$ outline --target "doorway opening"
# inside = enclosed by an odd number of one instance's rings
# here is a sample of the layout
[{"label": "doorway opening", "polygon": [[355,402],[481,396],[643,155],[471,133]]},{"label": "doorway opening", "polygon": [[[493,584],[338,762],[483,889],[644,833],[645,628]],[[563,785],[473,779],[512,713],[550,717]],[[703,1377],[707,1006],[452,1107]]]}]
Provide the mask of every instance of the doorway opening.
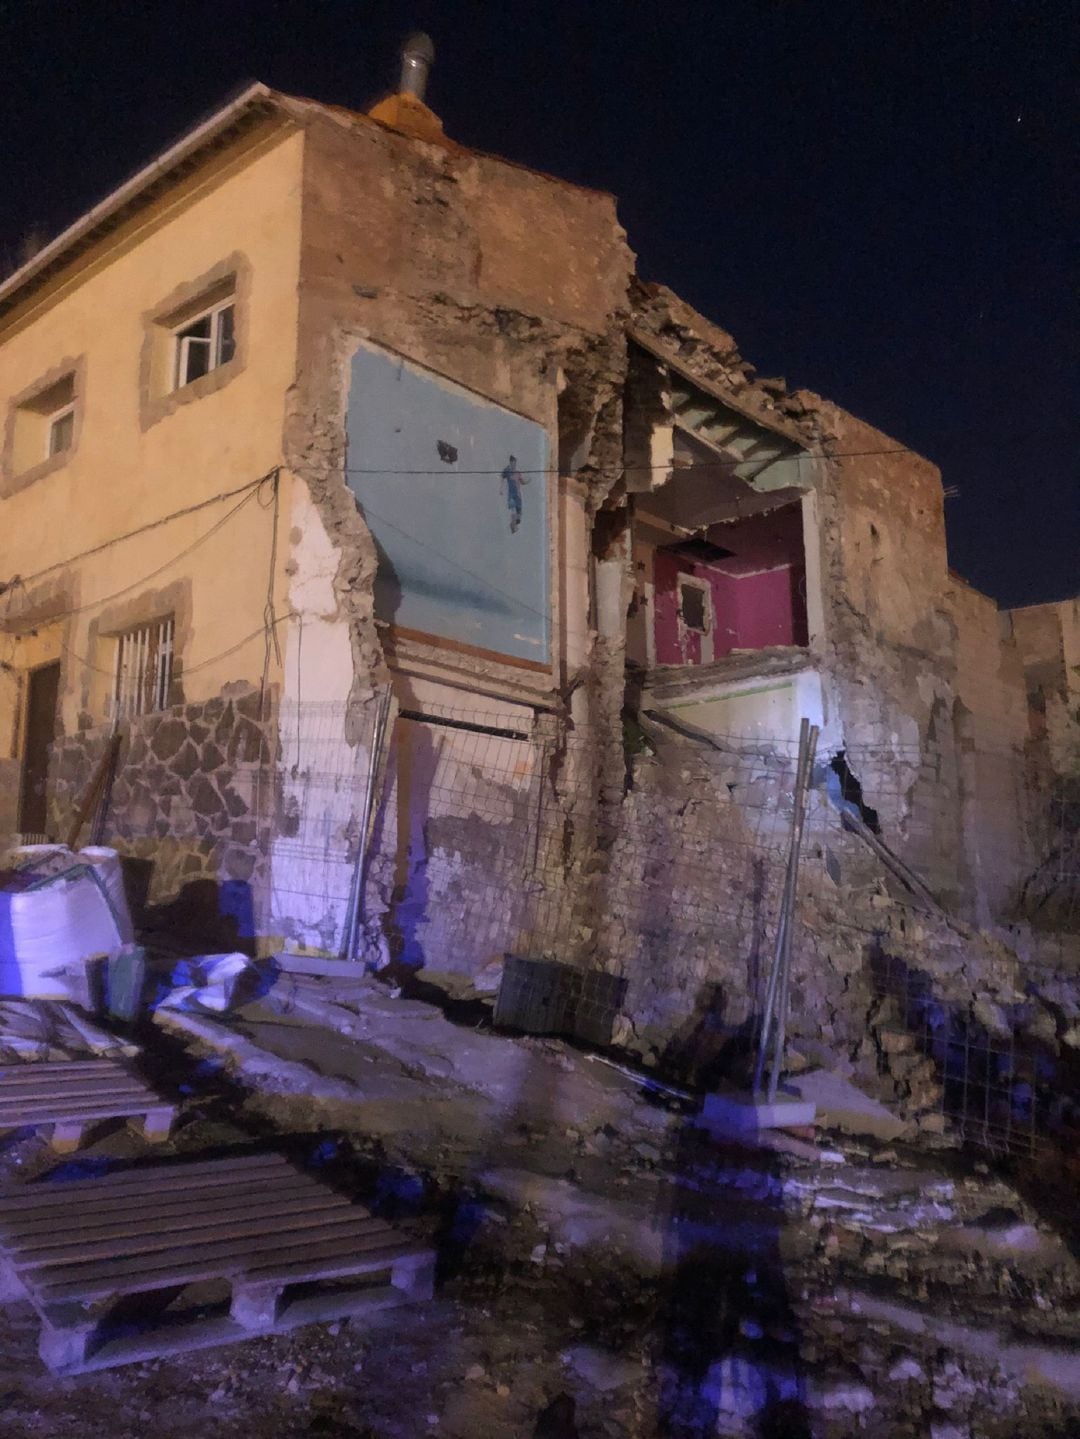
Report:
[{"label": "doorway opening", "polygon": [[49,749],[56,737],[60,674],[61,665],[56,661],[29,670],[25,714],[25,735],[18,810],[18,827],[21,834],[43,836],[46,831],[48,808],[47,786]]}]

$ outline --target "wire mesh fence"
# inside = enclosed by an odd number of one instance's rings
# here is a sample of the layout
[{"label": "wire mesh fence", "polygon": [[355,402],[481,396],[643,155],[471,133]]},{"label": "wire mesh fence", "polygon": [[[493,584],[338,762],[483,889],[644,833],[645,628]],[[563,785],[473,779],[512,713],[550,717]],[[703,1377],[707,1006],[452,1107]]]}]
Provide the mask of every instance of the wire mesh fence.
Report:
[{"label": "wire mesh fence", "polygon": [[997,1026],[989,1013],[981,1021],[979,1006],[951,1004],[943,999],[932,976],[887,953],[877,952],[871,960],[875,992],[880,1002],[874,1017],[881,1023],[879,1071],[893,1080],[898,1101],[941,1114],[950,1128],[963,1140],[991,1153],[1032,1155],[1062,1117],[1063,1095],[1055,1083],[1057,1067],[1049,1047],[1026,1035],[1004,1014]]},{"label": "wire mesh fence", "polygon": [[[521,717],[521,709],[434,706],[398,712],[374,776],[373,824],[365,837],[362,800],[372,760],[375,705],[282,704],[267,724],[250,695],[134,720],[104,837],[159,868],[158,889],[147,896],[170,923],[185,892],[202,885],[242,939],[257,935],[343,954],[351,902],[359,880],[358,955],[378,967],[451,971],[472,978],[500,970],[506,955],[567,964],[594,979],[595,1037],[606,1029],[613,983],[640,1033],[671,1034],[705,1009],[728,1033],[753,1027],[775,931],[790,829],[797,740],[721,734],[699,743],[648,722],[624,745],[620,794],[599,784],[600,765],[611,763],[594,742]],[[821,754],[810,793],[796,929],[794,1004],[803,1027],[842,1049],[857,1039],[872,1000],[893,999],[916,1056],[931,1060],[941,1091],[932,1102],[973,1142],[1007,1149],[1026,1146],[1054,1109],[1039,1048],[984,1027],[957,1003],[945,1004],[935,974],[882,947],[889,914],[921,914],[925,907],[887,857],[927,833],[935,866],[920,873],[931,891],[947,895],[959,889],[963,847],[959,806],[919,747],[890,743]],[[1075,894],[1076,812],[1071,797],[1049,819],[1045,873]],[[86,766],[68,768],[70,795],[85,784]],[[94,735],[79,737],[92,755]]]}]

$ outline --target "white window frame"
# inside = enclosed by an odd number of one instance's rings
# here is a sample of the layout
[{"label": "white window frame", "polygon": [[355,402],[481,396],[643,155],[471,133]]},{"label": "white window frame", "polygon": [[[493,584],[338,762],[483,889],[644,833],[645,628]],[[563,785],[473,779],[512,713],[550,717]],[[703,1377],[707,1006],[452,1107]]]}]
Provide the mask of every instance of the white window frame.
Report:
[{"label": "white window frame", "polygon": [[117,635],[112,707],[114,718],[128,719],[167,708],[169,703],[173,672],[175,631],[175,616],[169,615],[132,628]]},{"label": "white window frame", "polygon": [[[46,415],[46,448],[45,459],[51,459],[58,455],[66,453],[73,448],[74,432],[74,421],[76,405],[73,401]],[[53,448],[53,437],[56,426],[71,416],[71,433],[67,443],[61,447]]]},{"label": "white window frame", "polygon": [[[207,368],[204,374],[209,374],[228,361],[222,359],[223,316],[228,311],[233,311],[233,343],[235,356],[235,296],[231,296],[187,318],[173,329],[174,356],[173,369],[173,389],[178,390],[195,381],[183,378],[186,373],[188,360],[193,344],[207,345],[209,351]],[[210,333],[208,337],[197,337],[183,333],[210,317]]]}]

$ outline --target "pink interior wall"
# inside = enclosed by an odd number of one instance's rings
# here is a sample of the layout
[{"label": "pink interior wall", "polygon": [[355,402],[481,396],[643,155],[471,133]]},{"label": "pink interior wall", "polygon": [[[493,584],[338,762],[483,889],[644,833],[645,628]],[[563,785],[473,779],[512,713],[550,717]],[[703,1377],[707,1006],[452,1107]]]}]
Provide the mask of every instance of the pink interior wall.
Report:
[{"label": "pink interior wall", "polygon": [[683,573],[695,574],[701,566],[697,566],[664,549],[658,549],[654,555],[654,626],[655,658],[657,664],[700,663],[700,638],[695,635],[687,635],[686,653],[680,645],[678,614],[678,576]]},{"label": "pink interior wall", "polygon": [[712,591],[716,630],[713,655],[718,658],[734,649],[751,649],[797,644],[793,599],[793,567],[789,564],[769,570],[747,571],[748,561],[733,560],[721,562],[710,570],[709,580]]},{"label": "pink interior wall", "polygon": [[661,548],[654,552],[654,635],[656,664],[692,664],[701,662],[701,636],[689,632],[680,640],[678,612],[679,575],[693,575],[709,584],[713,609],[713,657],[720,658],[736,649],[757,649],[780,645],[805,645],[807,641],[801,523],[797,507],[788,507],[769,515],[754,517],[736,525],[716,526],[710,536],[715,543],[733,551],[732,556],[706,564]]}]

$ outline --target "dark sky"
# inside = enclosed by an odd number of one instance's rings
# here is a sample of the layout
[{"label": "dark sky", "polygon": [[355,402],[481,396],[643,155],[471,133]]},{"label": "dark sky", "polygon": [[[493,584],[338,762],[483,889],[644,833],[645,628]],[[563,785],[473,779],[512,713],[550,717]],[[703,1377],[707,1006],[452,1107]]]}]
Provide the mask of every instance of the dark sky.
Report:
[{"label": "dark sky", "polygon": [[398,43],[409,28],[428,28],[439,52],[428,97],[454,139],[614,193],[644,277],[664,281],[729,331],[760,370],[818,390],[935,460],[961,495],[946,502],[953,567],[1004,604],[1030,603],[1080,592],[1080,7],[1072,0],[692,0],[529,0],[412,0],[399,3],[329,0],[0,0],[0,253],[10,254],[30,225],[58,231],[248,79],[348,106],[363,107],[395,77]]}]

